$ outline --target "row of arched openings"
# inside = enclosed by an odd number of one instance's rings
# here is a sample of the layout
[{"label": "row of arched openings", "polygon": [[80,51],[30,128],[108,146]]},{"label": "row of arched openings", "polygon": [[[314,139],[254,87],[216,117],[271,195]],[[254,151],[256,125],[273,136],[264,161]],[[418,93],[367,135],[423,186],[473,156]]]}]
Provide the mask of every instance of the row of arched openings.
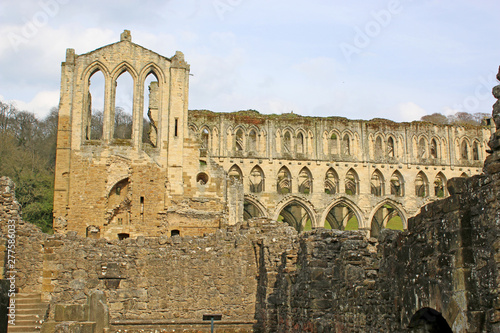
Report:
[{"label": "row of arched openings", "polygon": [[[109,139],[132,139],[134,126],[133,106],[134,104],[134,79],[127,66],[123,66],[114,80],[111,84],[111,93],[107,95],[105,89],[105,77],[101,69],[97,68],[93,71],[88,80],[88,87],[86,95],[84,118],[84,140],[103,140],[104,120],[106,116],[110,121],[110,130],[112,134]],[[157,146],[159,107],[158,91],[159,83],[157,75],[152,69],[144,81],[144,100],[142,113],[142,142]],[[104,115],[105,103],[111,104],[111,115]],[[109,96],[112,101],[107,101],[105,96]]]},{"label": "row of arched openings", "polygon": [[[277,151],[287,154],[296,153],[303,154],[308,152],[308,140],[312,139],[312,134],[306,135],[300,130],[294,137],[290,130],[284,130],[282,134],[279,130],[276,135],[276,139]],[[441,159],[446,158],[446,141],[434,138],[432,138],[429,143],[426,138],[421,137],[415,147],[416,151],[416,156],[420,159]],[[347,132],[340,139],[337,132],[329,134],[325,132],[325,140],[324,142],[326,154],[348,156],[352,155],[351,142],[351,137]],[[256,129],[250,129],[247,135],[242,128],[238,128],[234,134],[234,149],[238,152],[246,151],[252,153],[260,151],[259,139],[259,135]],[[397,140],[390,134],[385,141],[380,135],[377,135],[371,148],[373,151],[373,156],[377,161],[386,157],[393,158],[398,158]],[[458,144],[459,160],[472,160],[476,161],[480,159],[480,144],[476,139],[471,145],[464,137]],[[201,133],[203,147],[208,149],[210,133],[208,129],[204,128]]]},{"label": "row of arched openings", "polygon": [[[431,193],[429,181],[424,171],[420,171],[417,175],[414,181],[414,194],[418,197],[426,197],[432,195],[438,197],[444,197],[446,194],[446,184],[447,180],[443,173],[439,172],[434,179],[432,191]],[[250,193],[260,193],[266,191],[265,184],[265,177],[264,172],[259,165],[253,167],[248,177]],[[279,194],[287,194],[292,193],[292,187],[293,179],[291,173],[287,167],[283,166],[279,171],[276,178],[276,192]],[[308,168],[304,166],[299,173],[297,178],[298,184],[298,192],[306,195],[313,192],[313,179],[312,174]],[[328,194],[333,194],[342,193],[339,187],[339,177],[336,171],[331,167],[325,174],[323,191]],[[359,194],[359,177],[354,169],[350,169],[346,174],[344,180],[344,193],[350,195],[355,195]],[[384,196],[386,189],[384,175],[377,169],[372,174],[370,181],[371,194],[375,196]],[[405,196],[405,182],[401,173],[395,170],[390,179],[390,194],[399,197]],[[233,165],[230,169],[228,173],[229,178],[243,180],[243,175],[241,170],[238,165]]]},{"label": "row of arched openings", "polygon": [[[330,209],[322,225],[325,229],[348,230],[359,230],[359,225],[358,217],[355,212],[351,205],[344,201],[340,201]],[[405,227],[403,222],[404,218],[403,214],[396,206],[389,202],[386,202],[377,209],[373,216],[371,223],[371,236],[376,237],[382,229],[386,228],[396,230],[403,230]],[[305,205],[298,201],[293,200],[283,208],[279,213],[278,220],[285,222],[296,229],[298,232],[307,231],[312,229],[312,220],[309,211]],[[263,216],[265,214],[253,202],[246,200],[244,206],[244,216],[245,220],[255,217]]]}]

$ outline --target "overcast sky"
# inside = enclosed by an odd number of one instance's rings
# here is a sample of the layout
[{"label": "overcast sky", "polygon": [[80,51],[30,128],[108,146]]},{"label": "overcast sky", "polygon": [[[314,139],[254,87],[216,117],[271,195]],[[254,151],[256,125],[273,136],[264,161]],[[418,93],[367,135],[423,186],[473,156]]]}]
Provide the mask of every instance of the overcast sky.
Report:
[{"label": "overcast sky", "polygon": [[448,114],[459,111],[490,113],[494,101],[491,92],[500,63],[500,1],[486,0],[381,0],[361,1],[319,0],[299,1],[227,0],[111,1],[99,0],[1,0],[0,5],[0,100],[15,102],[19,108],[34,112],[41,118],[59,102],[60,63],[65,59],[65,48],[74,48],[77,54],[87,53],[99,47],[118,41],[123,30],[131,30],[132,41],[170,58],[180,49],[191,67],[189,108],[226,112],[239,110],[254,109],[266,114],[291,112],[311,116],[343,116],[352,119],[388,118],[397,121],[410,121],[437,112]]}]

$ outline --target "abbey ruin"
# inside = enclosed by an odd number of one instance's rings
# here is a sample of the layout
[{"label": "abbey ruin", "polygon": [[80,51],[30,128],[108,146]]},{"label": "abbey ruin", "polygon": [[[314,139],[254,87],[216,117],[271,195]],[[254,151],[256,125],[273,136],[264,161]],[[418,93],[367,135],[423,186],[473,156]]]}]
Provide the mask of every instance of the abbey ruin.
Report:
[{"label": "abbey ruin", "polygon": [[[117,332],[208,332],[211,326],[202,317],[217,314],[223,319],[216,323],[216,332],[338,332],[427,332],[449,326],[454,333],[500,331],[500,129],[500,84],[494,88],[493,124],[482,126],[441,126],[420,122],[400,124],[384,120],[356,120],[303,117],[294,114],[262,115],[254,111],[220,113],[187,110],[189,67],[179,51],[170,60],[133,43],[127,30],[119,42],[80,56],[69,48],[62,70],[54,209],[54,235],[47,235],[30,223],[24,223],[12,180],[0,178],[0,332],[86,333]],[[114,103],[116,79],[126,71],[134,79],[133,128],[127,132],[116,124]],[[105,79],[105,100],[102,127],[95,126],[89,82],[100,71]],[[385,228],[397,215],[404,231]]]},{"label": "abbey ruin", "polygon": [[[400,229],[407,229],[407,219],[416,214],[421,206],[433,200],[448,196],[446,181],[453,177],[467,177],[480,173],[487,145],[494,126],[462,126],[440,125],[422,122],[398,123],[380,119],[368,121],[331,117],[323,118],[298,116],[292,113],[279,115],[264,115],[254,111],[219,113],[207,111],[188,111],[188,81],[190,68],[180,51],[169,59],[133,43],[129,31],[124,31],[119,42],[79,56],[69,48],[62,69],[54,208],[54,230],[60,234],[75,230],[79,235],[115,239],[127,237],[173,235],[202,235],[250,218],[261,217],[285,221],[300,231],[321,228],[369,230],[375,237],[395,216],[399,217]],[[133,80],[132,130],[124,134],[119,127],[115,112],[117,79],[130,74]],[[90,90],[91,79],[99,73],[104,77],[104,107],[102,129],[97,134],[92,124],[93,105]]]}]

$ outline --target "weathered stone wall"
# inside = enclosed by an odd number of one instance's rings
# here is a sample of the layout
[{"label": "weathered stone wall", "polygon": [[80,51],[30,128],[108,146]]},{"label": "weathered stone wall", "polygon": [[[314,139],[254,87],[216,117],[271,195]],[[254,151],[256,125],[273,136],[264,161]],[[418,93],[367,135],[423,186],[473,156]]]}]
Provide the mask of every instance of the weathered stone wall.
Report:
[{"label": "weathered stone wall", "polygon": [[[379,239],[367,238],[364,231],[345,232],[319,229],[298,235],[290,226],[265,220],[240,224],[204,237],[161,237],[114,240],[83,238],[71,232],[66,235],[47,236],[31,225],[18,220],[16,265],[20,292],[40,292],[52,304],[50,318],[54,318],[57,304],[86,304],[88,297],[95,290],[102,290],[109,305],[112,329],[153,330],[160,327],[200,329],[202,314],[210,312],[222,313],[227,331],[250,330],[270,332],[405,332],[413,314],[422,307],[431,307],[441,312],[455,332],[494,332],[500,328],[500,310],[497,287],[500,246],[498,233],[500,204],[496,195],[500,190],[500,174],[458,178],[449,182],[450,197],[423,207],[421,213],[409,221],[409,230],[404,232],[384,230]],[[19,217],[11,182],[2,178],[3,191],[2,218]]]},{"label": "weathered stone wall", "polygon": [[500,203],[496,194],[500,192],[500,174],[485,176],[476,176],[469,179],[456,178],[449,182],[451,196],[423,207],[420,214],[410,220],[408,231],[400,232],[384,230],[378,240],[366,237],[360,232],[345,232],[318,230],[301,234],[298,239],[297,257],[293,261],[294,251],[284,254],[274,290],[266,294],[267,318],[261,321],[266,332],[406,332],[411,318],[419,309],[430,307],[442,313],[454,332],[494,332],[500,329],[500,307],[498,303],[498,276],[500,245],[499,239]]}]

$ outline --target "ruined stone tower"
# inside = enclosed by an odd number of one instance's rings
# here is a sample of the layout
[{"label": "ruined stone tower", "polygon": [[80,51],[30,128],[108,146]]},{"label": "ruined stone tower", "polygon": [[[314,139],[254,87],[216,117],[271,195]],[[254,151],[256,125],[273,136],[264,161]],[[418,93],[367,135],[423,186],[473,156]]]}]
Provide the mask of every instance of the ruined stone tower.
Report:
[{"label": "ruined stone tower", "polygon": [[[120,41],[78,56],[72,48],[67,50],[66,59],[62,66],[54,205],[54,231],[61,232],[73,230],[90,237],[125,238],[131,235],[156,235],[169,232],[176,234],[183,228],[185,234],[193,233],[198,234],[221,226],[224,205],[221,201],[223,185],[214,171],[210,180],[200,175],[209,186],[204,186],[203,201],[195,201],[199,193],[196,180],[199,160],[185,157],[198,155],[196,144],[188,137],[188,91],[189,67],[180,51],[171,58],[164,57],[132,42],[130,32],[125,29]],[[117,79],[122,75],[131,75],[133,82],[133,92],[131,128],[124,132],[119,128],[115,105]],[[104,109],[102,113],[102,131],[92,124],[95,118],[90,91],[90,78],[99,71],[104,77]],[[146,78],[151,75],[155,76],[149,87],[149,97],[144,91]],[[147,105],[148,130],[142,112]],[[172,220],[168,215],[176,215]]]}]

